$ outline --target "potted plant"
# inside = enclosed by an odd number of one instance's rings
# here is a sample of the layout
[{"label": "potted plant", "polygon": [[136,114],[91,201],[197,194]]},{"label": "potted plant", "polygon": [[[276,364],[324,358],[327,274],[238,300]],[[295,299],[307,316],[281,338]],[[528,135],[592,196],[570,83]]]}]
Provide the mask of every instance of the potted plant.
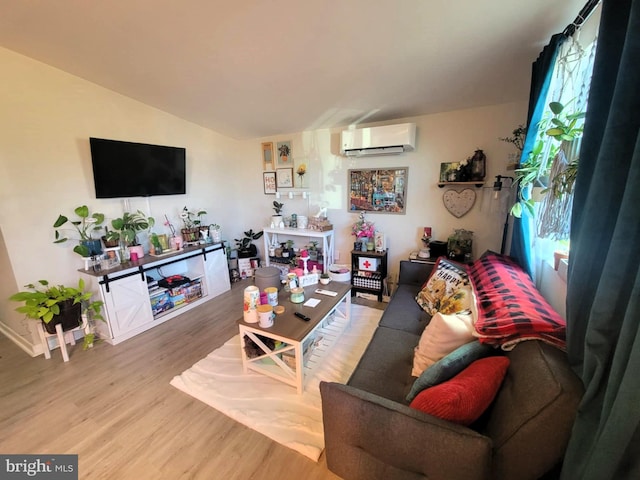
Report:
[{"label": "potted plant", "polygon": [[275,200],[273,202],[273,210],[275,211],[275,215],[272,215],[272,223],[274,227],[278,227],[283,221],[282,211],[285,203],[281,203]]},{"label": "potted plant", "polygon": [[322,273],[320,276],[320,283],[324,285],[326,285],[330,283],[330,277],[328,273]]},{"label": "potted plant", "polygon": [[[39,285],[29,284],[24,287],[30,290],[17,293],[8,298],[12,301],[24,302],[23,306],[17,307],[16,311],[24,314],[28,317],[42,322],[46,331],[52,334],[56,333],[55,325],[62,324],[63,332],[81,326],[82,315],[89,313],[90,319],[104,320],[100,313],[103,305],[103,301],[92,301],[92,292],[85,290],[85,284],[83,279],[79,279],[78,286],[74,287],[62,285],[53,286],[46,280],[38,280]],[[91,345],[95,337],[92,332],[85,337],[85,348]]]},{"label": "potted plant", "polygon": [[83,257],[88,257],[102,254],[102,250],[100,240],[92,237],[93,233],[99,230],[105,218],[104,214],[100,213],[90,213],[89,209],[85,204],[74,209],[74,213],[79,218],[76,220],[70,220],[67,216],[60,214],[53,226],[55,230],[55,238],[54,243],[64,243],[70,239],[63,233],[68,228],[61,228],[70,223],[78,236],[79,244],[72,250]]},{"label": "potted plant", "polygon": [[257,248],[252,242],[262,237],[263,231],[258,232],[254,232],[251,228],[249,231],[245,231],[243,239],[235,239],[238,254],[238,258],[249,258],[257,256]]},{"label": "potted plant", "polygon": [[314,241],[310,241],[310,244],[308,248],[309,256],[310,260],[315,261],[317,261],[318,257],[318,241],[312,240]]},{"label": "potted plant", "polygon": [[155,225],[155,219],[152,217],[148,217],[141,211],[139,210],[133,213],[124,212],[123,216],[112,220],[111,223],[113,230],[109,230],[105,227],[106,233],[103,239],[106,242],[123,242],[127,245],[139,245],[137,237],[138,232],[149,229]]},{"label": "potted plant", "polygon": [[194,242],[198,241],[200,234],[200,227],[203,223],[203,217],[207,212],[203,210],[199,210],[195,212],[189,211],[185,205],[180,215],[185,226],[181,230],[184,242]]},{"label": "potted plant", "polygon": [[[554,159],[562,147],[562,143],[571,143],[582,136],[585,113],[579,112],[567,113],[566,106],[558,102],[550,102],[549,107],[551,114],[543,118],[539,125],[539,135],[527,159],[515,172],[516,179],[514,183],[520,186],[518,200],[511,209],[511,214],[520,218],[524,209],[532,215],[534,214],[534,199],[522,196],[532,187],[543,186],[542,194],[552,193],[555,199],[572,193],[578,167],[578,158],[570,158],[567,167],[556,174],[553,178],[549,178]],[[513,144],[519,149],[522,144],[519,136],[525,134],[515,129],[513,138],[500,139]],[[549,136],[554,142],[547,142]]]}]

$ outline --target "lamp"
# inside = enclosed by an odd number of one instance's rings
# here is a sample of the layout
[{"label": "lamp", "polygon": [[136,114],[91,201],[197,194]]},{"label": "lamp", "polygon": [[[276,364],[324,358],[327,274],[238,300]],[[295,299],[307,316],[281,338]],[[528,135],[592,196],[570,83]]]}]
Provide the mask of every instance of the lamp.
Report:
[{"label": "lamp", "polygon": [[[511,180],[511,187],[514,181],[514,177],[507,176],[497,175],[495,181],[493,185],[494,195],[494,199],[498,200],[499,193],[502,189],[503,184],[502,179]],[[505,254],[506,240],[508,230],[509,220],[509,212],[507,209],[503,231],[500,254]]]},{"label": "lamp", "polygon": [[502,179],[507,179],[511,180],[511,184],[513,184],[514,179],[513,177],[507,176],[498,175],[495,177],[496,179],[493,185],[493,187],[494,193],[495,191],[494,198],[496,199],[498,198],[498,194],[502,189]]}]

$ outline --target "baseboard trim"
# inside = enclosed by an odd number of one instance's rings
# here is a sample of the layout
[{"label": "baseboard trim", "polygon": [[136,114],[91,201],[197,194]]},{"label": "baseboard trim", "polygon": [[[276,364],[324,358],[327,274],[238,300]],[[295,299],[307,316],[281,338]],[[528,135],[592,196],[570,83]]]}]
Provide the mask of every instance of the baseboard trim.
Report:
[{"label": "baseboard trim", "polygon": [[0,322],[0,333],[4,334],[8,338],[14,343],[28,354],[33,357],[35,357],[44,353],[41,344],[34,345],[28,342],[25,338],[21,336],[11,328],[4,323]]}]

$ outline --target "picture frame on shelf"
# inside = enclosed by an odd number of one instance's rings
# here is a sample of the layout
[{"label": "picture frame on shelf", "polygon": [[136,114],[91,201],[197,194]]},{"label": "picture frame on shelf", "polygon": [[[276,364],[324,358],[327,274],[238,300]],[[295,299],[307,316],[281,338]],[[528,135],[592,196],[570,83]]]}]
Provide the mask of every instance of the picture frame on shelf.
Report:
[{"label": "picture frame on shelf", "polygon": [[262,142],[261,145],[262,152],[263,170],[273,170],[275,167],[274,151],[273,142]]},{"label": "picture frame on shelf", "polygon": [[293,159],[292,152],[291,141],[283,141],[281,142],[277,142],[276,146],[277,164],[278,167],[293,167]]},{"label": "picture frame on shelf", "polygon": [[349,190],[348,207],[349,211],[354,212],[405,214],[406,210],[408,175],[408,167],[397,167],[393,168],[353,169],[348,170],[348,180]]},{"label": "picture frame on shelf", "polygon": [[263,176],[264,194],[277,194],[277,186],[276,177],[277,175],[275,171],[269,171],[267,172],[263,172]]},{"label": "picture frame on shelf", "polygon": [[293,188],[294,184],[293,183],[293,168],[277,168],[276,171],[276,188]]},{"label": "picture frame on shelf", "polygon": [[439,182],[454,182],[457,180],[458,168],[461,162],[442,162],[440,165],[440,175]]}]

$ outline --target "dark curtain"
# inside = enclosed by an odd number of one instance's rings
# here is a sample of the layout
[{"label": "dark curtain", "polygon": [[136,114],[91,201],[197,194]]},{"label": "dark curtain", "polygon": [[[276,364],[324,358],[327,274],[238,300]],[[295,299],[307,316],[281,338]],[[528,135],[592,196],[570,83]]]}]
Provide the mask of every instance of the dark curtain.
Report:
[{"label": "dark curtain", "polygon": [[567,335],[569,360],[585,384],[585,394],[579,408],[562,471],[562,479],[640,479],[640,473],[640,142],[640,0],[603,0],[601,21],[576,183],[572,220],[567,302]]},{"label": "dark curtain", "polygon": [[[527,132],[521,157],[520,164],[526,162],[529,152],[533,149],[537,136],[537,125],[542,117],[546,104],[546,100],[553,71],[559,48],[566,38],[563,34],[556,34],[551,38],[550,42],[542,51],[532,67],[532,75],[527,123]],[[533,271],[530,250],[533,226],[532,219],[524,210],[521,218],[514,218],[513,230],[510,254],[533,279]]]}]

